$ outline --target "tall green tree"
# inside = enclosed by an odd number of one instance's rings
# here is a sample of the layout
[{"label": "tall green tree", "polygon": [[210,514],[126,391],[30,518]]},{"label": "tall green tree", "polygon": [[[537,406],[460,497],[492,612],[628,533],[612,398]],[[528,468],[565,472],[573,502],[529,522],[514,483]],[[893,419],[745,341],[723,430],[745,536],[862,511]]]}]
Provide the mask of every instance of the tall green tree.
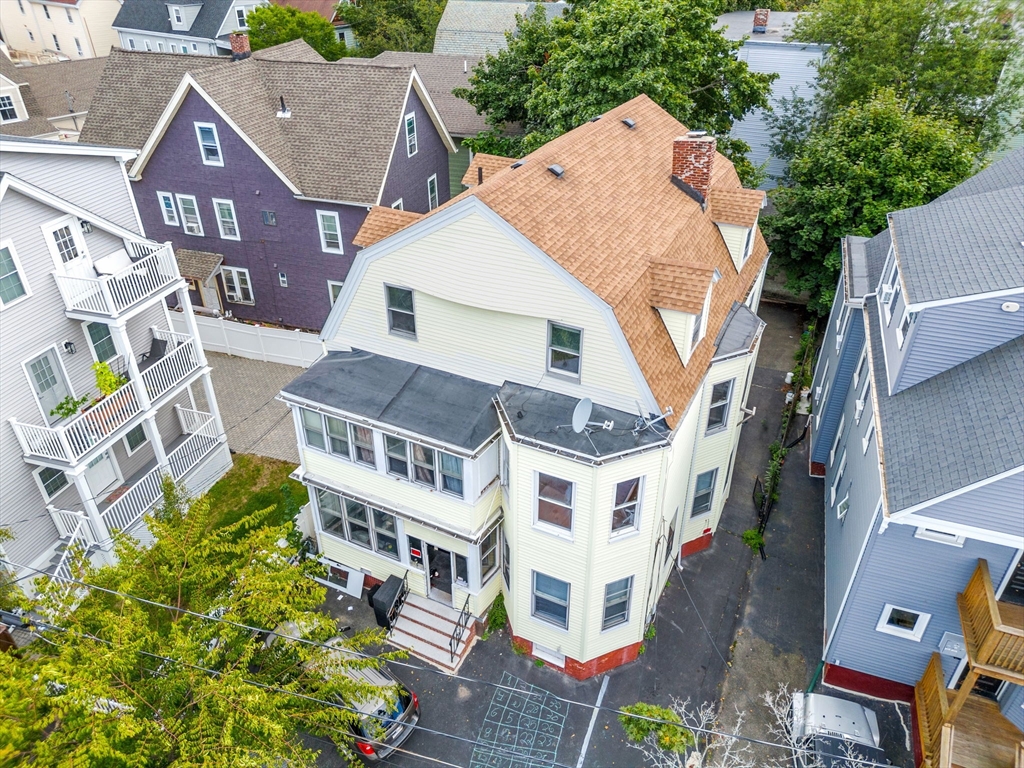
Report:
[{"label": "tall green tree", "polygon": [[270,4],[258,6],[246,16],[250,46],[255,51],[302,38],[328,61],[335,61],[346,55],[346,45],[338,40],[333,25],[326,18],[315,12],[303,12],[293,7]]},{"label": "tall green tree", "polygon": [[[320,567],[311,561],[294,562],[297,538],[291,525],[267,525],[273,508],[247,515],[233,524],[211,530],[212,518],[206,499],[187,501],[173,485],[166,485],[163,506],[147,521],[156,541],[146,549],[125,535],[116,537],[117,565],[94,568],[80,555],[75,561],[75,576],[94,588],[82,592],[54,582],[44,587],[41,608],[56,627],[18,654],[0,654],[0,762],[46,766],[313,766],[316,755],[299,741],[300,730],[332,738],[344,750],[355,715],[293,694],[352,704],[380,691],[336,671],[380,662],[353,658],[315,646],[282,640],[266,647],[262,635],[221,622],[182,613],[181,608],[257,627],[274,627],[290,621],[311,639],[327,640],[338,632],[333,620],[316,610],[326,591],[310,578]],[[381,639],[376,633],[365,633],[345,644],[357,650]],[[165,606],[147,604],[120,595],[139,596]]]},{"label": "tall green tree", "polygon": [[797,20],[792,34],[799,40],[828,44],[828,49],[819,69],[819,91],[825,120],[842,108],[869,98],[878,88],[892,89],[905,112],[946,117],[987,146],[992,146],[1006,128],[995,116],[1018,109],[1024,96],[1024,74],[1013,70],[999,80],[1006,60],[1023,42],[1019,33],[1020,7],[1015,0],[822,0]]},{"label": "tall green tree", "polygon": [[359,44],[358,56],[373,57],[384,51],[432,52],[435,33],[446,4],[446,0],[357,0],[350,5],[346,4],[341,6],[345,20],[351,25]]},{"label": "tall green tree", "polygon": [[[645,94],[690,128],[703,128],[718,137],[720,149],[737,162],[737,169],[750,180],[753,170],[744,155],[749,146],[727,136],[734,122],[756,107],[766,107],[772,75],[753,73],[735,55],[741,43],[727,40],[717,28],[716,7],[700,0],[576,0],[562,16],[548,21],[539,5],[507,35],[507,49],[485,58],[470,77],[471,88],[455,91],[485,115],[492,129],[471,141],[475,150],[519,156],[638,95]],[[507,131],[514,123],[524,131],[521,135]]]},{"label": "tall green tree", "polygon": [[840,110],[827,128],[814,129],[796,151],[789,168],[790,186],[777,188],[771,196],[778,212],[762,224],[773,253],[773,262],[787,272],[787,287],[797,294],[809,290],[811,297],[810,309],[824,315],[831,307],[840,266],[839,240],[846,235],[873,236],[885,227],[888,212],[923,205],[970,176],[980,147],[950,120],[906,113],[901,99],[890,90]]}]

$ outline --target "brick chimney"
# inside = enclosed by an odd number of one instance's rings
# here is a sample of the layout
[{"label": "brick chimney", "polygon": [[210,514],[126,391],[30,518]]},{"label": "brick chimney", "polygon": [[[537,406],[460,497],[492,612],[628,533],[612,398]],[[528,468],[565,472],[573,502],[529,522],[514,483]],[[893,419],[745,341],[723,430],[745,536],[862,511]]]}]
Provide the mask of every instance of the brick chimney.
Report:
[{"label": "brick chimney", "polygon": [[237,61],[249,57],[251,53],[249,38],[246,33],[238,32],[232,32],[229,37],[232,53],[232,60]]},{"label": "brick chimney", "polygon": [[691,131],[685,136],[675,138],[673,146],[672,179],[681,188],[705,208],[710,188],[717,143],[715,138],[707,135],[705,131]]},{"label": "brick chimney", "polygon": [[759,8],[755,10],[754,14],[752,31],[755,33],[766,33],[770,11],[770,9]]}]

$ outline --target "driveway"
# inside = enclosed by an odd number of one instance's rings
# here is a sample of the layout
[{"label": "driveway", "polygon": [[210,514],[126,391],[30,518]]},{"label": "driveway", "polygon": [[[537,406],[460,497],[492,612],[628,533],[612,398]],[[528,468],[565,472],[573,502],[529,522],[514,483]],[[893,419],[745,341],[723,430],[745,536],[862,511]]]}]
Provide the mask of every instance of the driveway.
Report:
[{"label": "driveway", "polygon": [[[266,456],[298,464],[299,460],[294,427],[288,408],[274,399],[282,387],[302,373],[304,368],[264,362],[247,358],[212,352],[206,352],[211,367],[214,387],[230,448],[235,453],[249,453]],[[195,386],[197,406],[201,409],[206,408],[202,387]]]}]

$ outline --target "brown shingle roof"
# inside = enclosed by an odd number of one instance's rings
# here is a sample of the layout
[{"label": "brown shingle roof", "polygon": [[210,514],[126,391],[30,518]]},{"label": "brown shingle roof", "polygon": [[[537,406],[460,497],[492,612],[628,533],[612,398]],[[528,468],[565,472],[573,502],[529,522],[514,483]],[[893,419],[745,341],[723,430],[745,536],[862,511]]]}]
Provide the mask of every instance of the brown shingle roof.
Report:
[{"label": "brown shingle roof", "polygon": [[265,60],[322,63],[327,61],[313,48],[301,38],[299,39],[256,51],[251,54],[253,58]]},{"label": "brown shingle roof", "polygon": [[713,222],[731,224],[749,228],[754,226],[765,199],[765,193],[759,190],[743,189],[719,189],[711,191],[710,200],[710,212]]},{"label": "brown shingle roof", "polygon": [[389,236],[422,218],[423,214],[394,209],[384,206],[374,206],[367,214],[364,221],[353,240],[354,244],[361,247],[367,247]]},{"label": "brown shingle roof", "polygon": [[222,263],[224,258],[223,254],[180,248],[174,251],[180,272],[184,277],[206,281],[210,278]]},{"label": "brown shingle roof", "polygon": [[[37,101],[45,117],[50,118],[88,111],[99,84],[106,61],[106,57],[67,61],[56,63],[22,68],[18,70],[24,82],[28,82]],[[71,94],[73,101],[72,109],[68,108],[66,91]]]},{"label": "brown shingle roof", "polygon": [[485,182],[500,171],[508,169],[516,160],[511,158],[483,153],[476,153],[461,181],[464,186],[472,187],[478,185],[479,169],[483,168],[483,177]]},{"label": "brown shingle roof", "polygon": [[702,264],[682,262],[664,258],[653,258],[649,265],[649,302],[652,307],[679,311],[696,315],[701,312],[714,271],[713,267]]}]

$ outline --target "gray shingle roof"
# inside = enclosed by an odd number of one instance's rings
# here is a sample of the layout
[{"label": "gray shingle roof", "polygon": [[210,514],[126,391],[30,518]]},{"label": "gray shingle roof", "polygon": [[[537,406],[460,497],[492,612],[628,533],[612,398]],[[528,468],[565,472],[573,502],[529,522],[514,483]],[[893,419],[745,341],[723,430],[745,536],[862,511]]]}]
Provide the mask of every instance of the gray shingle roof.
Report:
[{"label": "gray shingle roof", "polygon": [[850,235],[844,238],[842,248],[844,264],[843,275],[846,282],[846,297],[859,299],[875,291],[878,285],[891,242],[889,230],[884,231],[871,238]]},{"label": "gray shingle roof", "polygon": [[[991,191],[937,199],[926,205],[891,213],[888,220],[909,302],[917,303],[990,292],[1024,286],[1024,176],[1020,175],[1017,185]],[[1014,162],[1015,154],[1001,162]]]},{"label": "gray shingle roof", "polygon": [[28,83],[22,68],[16,67],[6,55],[0,53],[0,74],[20,86],[19,91],[28,114],[28,119],[17,122],[3,123],[2,130],[5,135],[32,137],[55,132],[46,118],[30,86],[21,84]]},{"label": "gray shingle roof", "polygon": [[[505,32],[514,30],[516,26],[516,15],[527,15],[535,3],[507,2],[503,0],[449,0],[436,30],[433,53],[459,56],[482,56],[488,52],[494,54],[505,48]],[[564,2],[541,3],[549,19],[561,14],[566,7]]]},{"label": "gray shingle roof", "polygon": [[[106,57],[99,57],[20,68],[18,71],[24,81],[28,82],[43,114],[48,118],[88,111],[97,88],[106,62]],[[70,92],[73,99],[73,107],[69,111],[65,91]]]},{"label": "gray shingle roof", "polygon": [[[376,204],[401,117],[411,73],[410,67],[346,66],[309,60],[308,48],[287,43],[238,62],[226,58],[118,51],[112,52],[81,139],[94,143],[142,148],[186,71],[307,197]],[[275,118],[282,95],[292,115],[287,119]],[[283,55],[299,57],[300,61],[280,60]]]},{"label": "gray shingle roof", "polygon": [[865,304],[865,320],[871,348],[872,390],[877,401],[876,424],[879,435],[890,514],[980,481],[1024,464],[1024,409],[1021,402],[1021,386],[1024,381],[1024,337],[1017,338],[891,396],[886,395],[885,370],[877,303],[870,301]]},{"label": "gray shingle roof", "polygon": [[1024,179],[1024,147],[1009,153],[1000,160],[960,184],[956,187],[937,198],[937,202],[950,199],[1015,187],[1019,187]]},{"label": "gray shingle roof", "polygon": [[[123,4],[112,24],[113,28],[140,30],[169,35],[206,39],[217,39],[217,34],[234,0],[203,0],[202,6],[189,30],[172,30],[170,21],[168,7],[162,0],[123,0]],[[182,5],[195,4],[182,2]]]}]

